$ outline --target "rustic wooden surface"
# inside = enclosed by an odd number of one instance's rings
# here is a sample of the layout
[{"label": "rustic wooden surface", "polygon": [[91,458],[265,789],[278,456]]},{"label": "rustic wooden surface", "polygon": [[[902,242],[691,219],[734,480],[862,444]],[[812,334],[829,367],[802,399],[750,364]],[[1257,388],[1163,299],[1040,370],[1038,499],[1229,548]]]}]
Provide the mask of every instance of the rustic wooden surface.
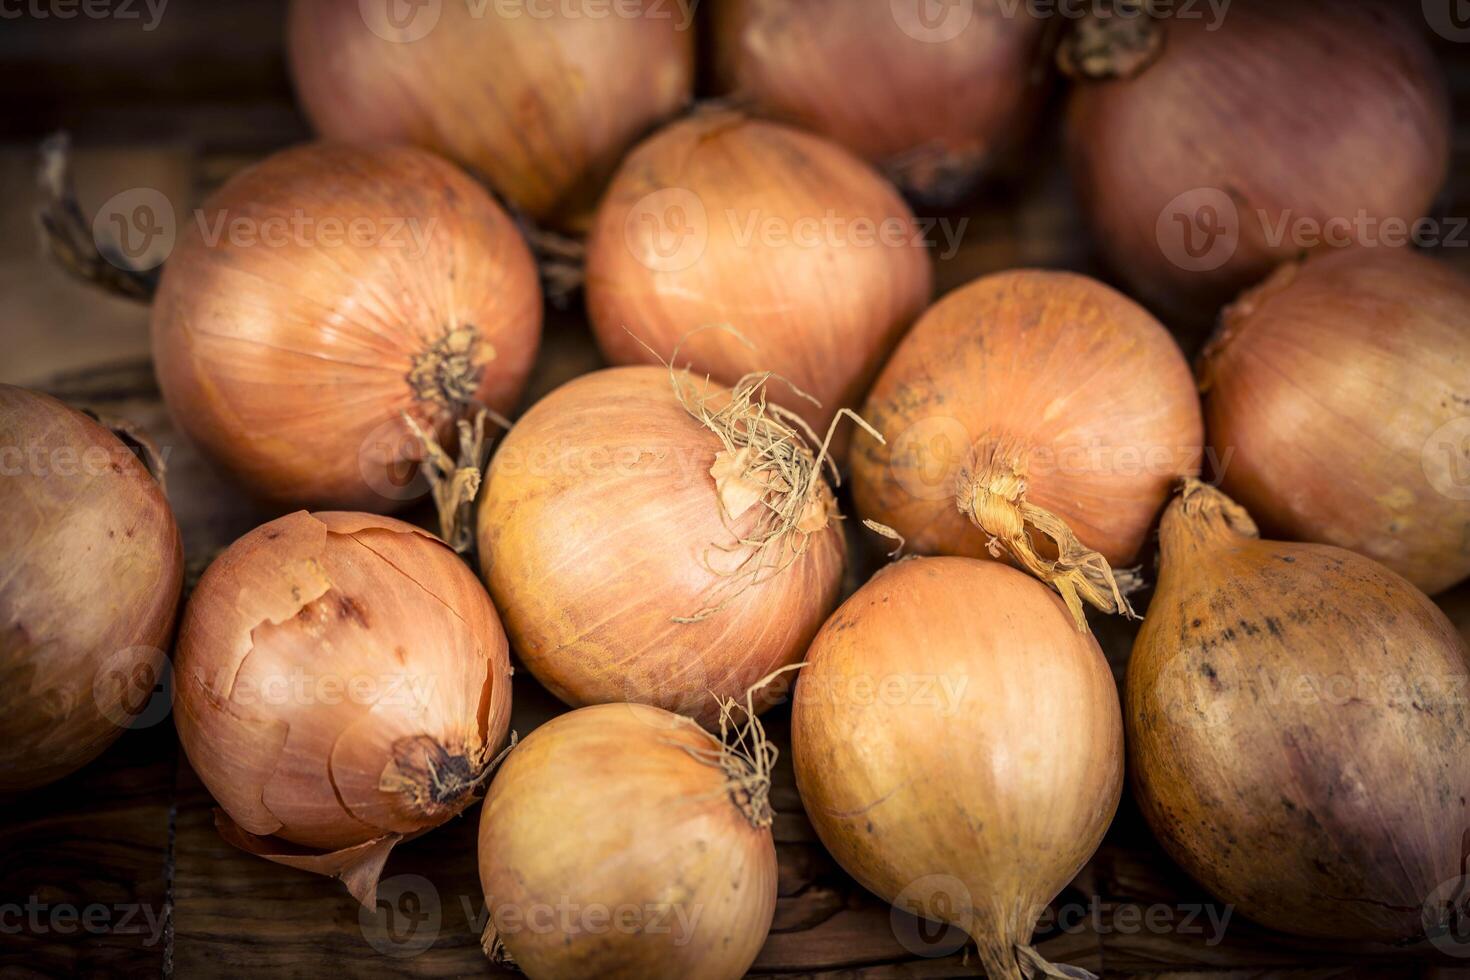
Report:
[{"label": "rustic wooden surface", "polygon": [[[252,858],[225,845],[213,830],[208,796],[180,753],[164,701],[100,760],[61,783],[0,803],[0,977],[231,976],[494,976],[476,942],[482,906],[474,859],[476,810],[394,853],[385,875],[387,897],[409,885],[415,898],[366,917],[337,884]],[[120,20],[7,20],[0,35],[0,83],[7,95],[0,136],[0,292],[4,305],[0,381],[28,384],[138,422],[168,451],[170,492],[194,567],[270,514],[239,498],[177,435],[160,403],[147,358],[146,309],[76,285],[40,259],[30,224],[35,140],[61,125],[75,132],[84,207],[93,207],[127,187],[158,187],[181,209],[259,155],[308,135],[290,100],[280,49],[281,0],[224,3],[175,0],[154,32]],[[1216,944],[1201,910],[1225,911],[1163,856],[1127,799],[1105,844],[1058,902],[1097,909],[1082,927],[1039,937],[1043,954],[1114,977],[1240,978],[1470,977],[1456,960],[1303,941],[1271,933],[1235,916]],[[780,767],[774,796],[781,870],[775,928],[753,971],[754,975],[900,980],[974,976],[978,969],[959,952],[927,957],[917,925],[856,886],[824,853],[802,813],[787,762]],[[1100,272],[1072,206],[1052,127],[1038,136],[1030,172],[994,188],[962,217],[969,218],[960,252],[937,265],[941,291],[992,270],[1030,264]],[[554,315],[529,399],[600,363],[578,313]],[[522,671],[517,674],[513,726],[523,735],[562,709]],[[1461,126],[1452,178],[1438,208],[1443,215],[1470,215],[1470,127]],[[1470,121],[1470,48],[1441,44],[1461,119]],[[1098,623],[1099,635],[1120,678],[1133,630],[1112,620]],[[1138,925],[1147,909],[1167,910],[1175,925],[1150,929]],[[1188,346],[1208,323],[1173,324]],[[1470,268],[1470,249],[1442,249],[1444,259]],[[786,739],[784,711],[776,709],[770,725],[779,744]],[[41,926],[7,916],[11,908],[42,915]],[[92,919],[49,918],[65,908]]]}]

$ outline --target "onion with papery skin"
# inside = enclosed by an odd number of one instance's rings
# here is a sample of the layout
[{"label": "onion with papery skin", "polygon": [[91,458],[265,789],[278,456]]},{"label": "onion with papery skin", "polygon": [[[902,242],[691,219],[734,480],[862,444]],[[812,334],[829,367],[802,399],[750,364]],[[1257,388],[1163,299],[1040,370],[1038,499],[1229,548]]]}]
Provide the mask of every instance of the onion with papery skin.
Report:
[{"label": "onion with papery skin", "polygon": [[727,0],[714,7],[713,42],[722,86],[737,102],[760,113],[784,119],[843,144],[885,170],[906,192],[930,204],[953,204],[965,197],[1003,154],[1018,147],[1032,126],[1049,72],[1043,62],[1044,21],[1025,6],[1010,15],[990,4],[954,8],[929,22],[920,17],[921,4],[873,0]]},{"label": "onion with papery skin", "polygon": [[165,268],[153,311],[152,340],[160,387],[178,426],[246,490],[277,506],[315,506],[387,511],[419,494],[409,483],[424,450],[414,426],[452,443],[455,422],[481,407],[508,413],[519,398],[540,341],[541,293],[531,255],[510,219],[474,181],[438,157],[407,147],[354,147],[326,142],[284,150],[229,180],[187,224]]},{"label": "onion with papery skin", "polygon": [[[812,396],[819,406],[776,384],[770,392],[775,401],[799,413],[821,434],[842,407],[855,407],[887,353],[930,299],[932,274],[922,234],[897,191],[868,166],[838,146],[794,129],[724,111],[707,111],[672,125],[636,149],[622,166],[600,207],[588,243],[586,299],[600,348],[613,364],[653,363],[678,349],[691,367],[731,386],[749,371],[772,370]],[[723,331],[690,332],[718,323],[732,325],[739,334]]]},{"label": "onion with papery skin", "polygon": [[408,524],[364,513],[295,513],[263,525],[237,541],[209,566],[187,605],[177,645],[175,689],[177,730],[190,762],[221,807],[215,821],[227,842],[280,864],[341,878],[353,895],[371,908],[381,867],[396,843],[430,830],[463,811],[486,780],[508,726],[511,696],[508,644],[494,607],[470,569],[442,541]]},{"label": "onion with papery skin", "polygon": [[1419,19],[1378,0],[1235,0],[1223,16],[1168,16],[1150,21],[1120,19],[1135,35],[1124,44],[1086,33],[1096,21],[1084,21],[1070,58],[1079,74],[1067,116],[1069,151],[1080,197],[1104,257],[1137,295],[1167,309],[1210,312],[1283,262],[1310,248],[1407,239],[1413,222],[1425,215],[1449,171],[1451,122],[1445,82]]},{"label": "onion with papery skin", "polygon": [[1433,595],[1470,575],[1470,278],[1430,258],[1404,250],[1363,249],[1327,255],[1284,267],[1225,311],[1219,331],[1203,356],[1200,372],[1209,440],[1219,464],[1223,489],[1251,512],[1271,535],[1343,546],[1378,560]]},{"label": "onion with papery skin", "polygon": [[528,736],[508,757],[488,792],[480,820],[479,869],[490,919],[483,942],[493,959],[503,953],[532,980],[572,977],[723,980],[743,977],[767,938],[775,908],[778,876],[769,802],[770,767],[775,754],[756,727],[744,729],[750,751],[727,747],[688,718],[644,704],[586,706],[554,719]]},{"label": "onion with papery skin", "polygon": [[950,294],[922,317],[885,366],[861,413],[886,437],[886,444],[858,436],[852,454],[853,493],[860,516],[895,529],[913,551],[976,557],[1005,555],[1059,588],[1082,625],[1082,600],[1108,611],[1128,611],[1109,566],[1133,562],[1177,478],[1199,473],[1203,435],[1198,402],[1187,364],[1168,332],[1143,308],[1100,282],[1065,272],[1017,271],[988,276]]},{"label": "onion with papery skin", "polygon": [[147,706],[163,676],[182,583],[183,555],[179,532],[160,483],[127,443],[141,445],[127,429],[113,430],[47,396],[0,384],[0,550],[6,566],[0,576],[0,792],[23,790],[51,782],[78,769],[104,751]]},{"label": "onion with papery skin", "polygon": [[1119,805],[1123,771],[1122,724],[1113,676],[1092,634],[1077,631],[1063,603],[1041,583],[999,563],[949,557],[906,559],[884,569],[840,607],[814,641],[796,688],[792,720],[793,758],[802,802],[821,839],[840,864],[864,886],[904,910],[963,929],[976,942],[985,973],[994,980],[1031,977],[1042,960],[1028,945],[1038,917],[1096,850]]},{"label": "onion with papery skin", "polygon": [[571,225],[592,208],[606,180],[630,145],[658,122],[674,114],[691,97],[693,70],[692,10],[664,0],[620,0],[614,11],[602,0],[563,0],[542,4],[440,2],[409,7],[402,23],[394,20],[392,4],[370,4],[355,0],[292,0],[287,35],[291,72],[304,109],[320,133],[335,138],[410,143],[438,151],[483,177],[512,205],[539,220]]},{"label": "onion with papery skin", "polygon": [[759,412],[762,384],[743,383],[735,393],[671,369],[642,366],[609,369],[585,375],[559,388],[528,411],[502,442],[488,470],[479,509],[478,542],[483,572],[519,656],[544,685],[571,706],[635,700],[712,721],[711,697],[738,697],[761,677],[798,660],[838,598],[846,552],[836,507],[814,454],[779,414]]},{"label": "onion with papery skin", "polygon": [[1464,890],[1439,887],[1461,879],[1470,842],[1470,729],[1466,716],[1470,652],[1442,613],[1407,581],[1369,559],[1329,546],[1261,541],[1247,512],[1210,487],[1191,480],[1163,517],[1160,583],[1134,647],[1128,675],[1126,714],[1132,778],[1142,811],[1169,853],[1209,890],[1264,926],[1304,935],[1397,943],[1413,941],[1465,914],[1439,904]]}]

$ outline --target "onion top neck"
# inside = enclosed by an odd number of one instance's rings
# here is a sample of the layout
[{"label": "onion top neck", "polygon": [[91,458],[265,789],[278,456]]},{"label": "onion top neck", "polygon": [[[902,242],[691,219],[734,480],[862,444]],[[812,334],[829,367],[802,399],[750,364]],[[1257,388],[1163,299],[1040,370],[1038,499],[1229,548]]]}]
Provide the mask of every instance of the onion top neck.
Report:
[{"label": "onion top neck", "polygon": [[494,351],[471,324],[462,324],[454,327],[445,326],[444,334],[412,358],[407,381],[417,400],[436,407],[441,412],[457,413],[474,400],[479,387],[484,364],[494,358]]},{"label": "onion top neck", "polygon": [[1178,496],[1165,512],[1160,531],[1164,565],[1170,566],[1185,559],[1188,554],[1228,547],[1259,538],[1258,528],[1246,510],[1216,488],[1191,477],[1182,482]]},{"label": "onion top neck", "polygon": [[1080,20],[1058,49],[1058,64],[1063,73],[1072,78],[1082,80],[1128,79],[1142,73],[1161,55],[1164,43],[1164,32],[1156,19],[1154,0],[1114,0],[1105,9],[1099,10]]}]

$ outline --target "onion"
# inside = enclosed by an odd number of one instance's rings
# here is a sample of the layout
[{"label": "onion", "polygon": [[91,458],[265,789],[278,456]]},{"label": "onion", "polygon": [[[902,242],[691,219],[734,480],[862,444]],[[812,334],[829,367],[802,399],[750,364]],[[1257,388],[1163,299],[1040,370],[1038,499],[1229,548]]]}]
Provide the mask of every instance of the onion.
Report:
[{"label": "onion", "polygon": [[854,498],[860,515],[895,529],[919,553],[986,557],[1003,553],[1058,588],[1082,625],[1081,599],[1109,611],[1130,611],[1109,566],[1134,561],[1175,480],[1199,472],[1202,435],[1199,406],[1187,364],[1168,332],[1137,304],[1094,280],[1064,272],[1014,271],[985,277],[947,296],[923,316],[886,365],[863,408],[863,416],[888,438],[886,443],[858,439],[852,457]]},{"label": "onion", "polygon": [[391,510],[420,493],[410,482],[424,449],[414,426],[449,441],[455,420],[477,405],[507,413],[518,400],[540,341],[541,301],[536,269],[513,223],[476,183],[433,155],[415,149],[316,144],[284,151],[234,177],[209,199],[185,230],[164,271],[153,312],[152,333],[159,383],[177,424],[244,489],[277,506],[331,506],[373,511]]},{"label": "onion", "polygon": [[489,790],[480,821],[479,868],[490,916],[484,944],[493,958],[507,957],[532,980],[578,977],[719,979],[743,977],[767,938],[776,903],[777,866],[768,793],[775,752],[765,741],[755,720],[740,729],[747,743],[731,749],[687,718],[649,706],[608,704],[579,709],[542,725],[510,754]]},{"label": "onion", "polygon": [[1033,976],[1040,958],[1028,944],[1038,916],[1097,849],[1120,801],[1123,766],[1122,730],[1117,691],[1109,668],[1092,634],[1076,631],[1062,602],[1041,584],[998,563],[946,557],[906,559],[882,570],[835,613],[816,638],[798,682],[792,716],[793,759],[802,802],[824,845],[860,883],[899,908],[962,929],[976,942],[986,974],[994,980]]},{"label": "onion", "polygon": [[1082,52],[1070,56],[1081,75],[1066,115],[1074,179],[1100,248],[1120,276],[1146,301],[1175,310],[1213,309],[1307,248],[1379,241],[1389,220],[1408,226],[1428,210],[1448,172],[1451,126],[1446,85],[1420,21],[1380,0],[1236,0],[1224,16],[1175,16],[1152,21],[1122,20],[1137,32],[1130,45],[1079,33]]},{"label": "onion", "polygon": [[1227,310],[1200,367],[1210,441],[1221,463],[1222,488],[1241,502],[1273,535],[1345,547],[1381,561],[1429,593],[1441,591],[1470,575],[1470,334],[1470,278],[1412,251],[1363,249],[1329,255],[1286,266]]},{"label": "onion", "polygon": [[846,550],[836,508],[812,451],[780,413],[762,413],[764,378],[747,379],[732,392],[662,368],[642,366],[601,370],[569,382],[536,404],[507,435],[489,466],[478,516],[479,553],[484,575],[520,658],[546,687],[569,705],[635,701],[713,721],[710,696],[737,697],[763,676],[798,659],[838,599]]},{"label": "onion", "polygon": [[1191,481],[1163,517],[1161,578],[1129,665],[1126,712],[1131,769],[1142,811],[1171,856],[1213,893],[1270,928],[1311,936],[1402,943],[1432,935],[1453,916],[1440,885],[1461,880],[1470,816],[1470,731],[1464,715],[1470,677],[1465,642],[1433,604],[1403,579],[1373,561],[1331,546],[1260,541],[1248,514],[1215,489]]},{"label": "onion", "polygon": [[880,166],[906,191],[929,204],[953,204],[965,196],[1001,155],[1024,140],[1041,99],[1043,20],[1026,8],[1008,15],[995,5],[956,5],[926,21],[919,4],[874,0],[730,0],[715,7],[713,31],[717,66],[724,87],[741,103],[833,139]]},{"label": "onion", "polygon": [[[770,368],[809,394],[819,405],[781,388],[770,392],[778,402],[801,413],[815,430],[823,432],[841,407],[855,407],[885,356],[929,300],[932,276],[921,233],[897,191],[867,166],[836,145],[787,127],[711,110],[670,126],[635,150],[618,173],[600,207],[588,243],[586,296],[598,344],[615,364],[652,363],[678,346],[693,368],[731,386],[748,372]],[[732,324],[738,332],[690,332],[712,324]]]},{"label": "onion", "polygon": [[327,137],[412,143],[440,152],[485,178],[505,199],[534,218],[566,224],[591,209],[606,180],[628,147],[655,123],[675,113],[691,96],[693,69],[692,9],[664,0],[526,0],[516,3],[432,2],[402,8],[359,0],[292,0],[288,24],[288,57],[298,96],[316,129]]},{"label": "onion", "polygon": [[66,776],[104,752],[147,706],[164,670],[182,583],[183,558],[180,534],[160,484],[127,443],[149,450],[124,429],[115,431],[45,395],[0,384],[0,550],[6,565],[0,576],[0,792],[30,789]]},{"label": "onion", "polygon": [[223,809],[215,819],[226,841],[284,865],[341,878],[355,897],[371,908],[381,866],[396,843],[434,828],[464,810],[485,778],[508,727],[511,695],[508,644],[494,609],[472,572],[438,539],[406,523],[365,514],[297,512],[263,525],[237,541],[211,564],[186,606],[176,656],[176,725],[190,763]]}]

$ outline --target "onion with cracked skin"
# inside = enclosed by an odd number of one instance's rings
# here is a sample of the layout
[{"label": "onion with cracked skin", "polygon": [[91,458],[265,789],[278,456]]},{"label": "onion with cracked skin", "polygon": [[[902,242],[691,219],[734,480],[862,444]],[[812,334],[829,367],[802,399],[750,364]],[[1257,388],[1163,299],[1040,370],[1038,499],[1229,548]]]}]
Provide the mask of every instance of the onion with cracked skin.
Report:
[{"label": "onion with cracked skin", "polygon": [[508,727],[511,695],[508,643],[495,610],[475,576],[443,541],[407,523],[363,513],[299,511],[266,524],[239,539],[210,565],[190,599],[182,621],[176,657],[176,725],[189,761],[220,805],[215,820],[226,841],[277,863],[341,878],[354,896],[371,908],[381,867],[395,844],[430,830],[463,811],[482,787]]}]

